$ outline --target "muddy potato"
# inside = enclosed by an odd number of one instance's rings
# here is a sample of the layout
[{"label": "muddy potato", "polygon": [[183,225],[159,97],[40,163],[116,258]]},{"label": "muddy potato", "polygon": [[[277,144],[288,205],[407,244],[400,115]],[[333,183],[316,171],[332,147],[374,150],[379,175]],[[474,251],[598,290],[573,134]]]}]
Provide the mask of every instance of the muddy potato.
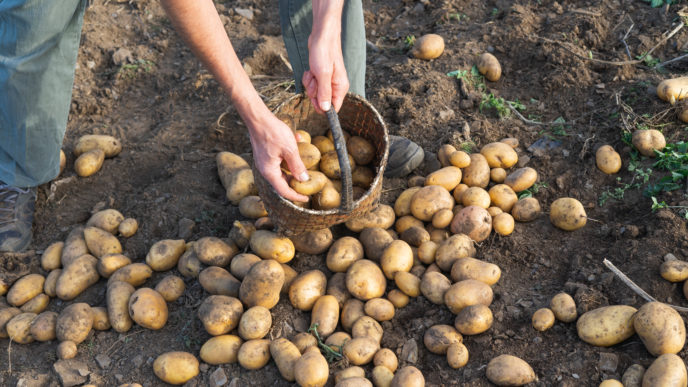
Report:
[{"label": "muddy potato", "polygon": [[672,282],[680,282],[685,281],[688,277],[688,262],[679,260],[670,260],[662,263],[660,267],[660,275],[666,280]]},{"label": "muddy potato", "polygon": [[302,273],[294,279],[289,288],[289,299],[292,305],[296,308],[305,311],[310,311],[318,299],[326,293],[327,279],[324,273],[319,270],[311,270]]},{"label": "muddy potato", "polygon": [[469,354],[467,349],[463,343],[454,343],[448,346],[446,356],[447,354],[447,361],[450,367],[456,369],[460,368],[466,365],[469,359]]},{"label": "muddy potato", "polygon": [[490,168],[503,168],[507,169],[510,168],[518,162],[518,155],[512,147],[507,144],[500,142],[494,142],[486,145],[482,148],[480,152],[485,158]]},{"label": "muddy potato", "polygon": [[[297,143],[299,155],[303,162],[306,169],[311,169],[315,167],[320,163],[321,159],[321,152],[319,148],[315,145],[308,142],[301,142]],[[284,160],[281,165],[282,169],[288,171],[289,169],[286,162]]]},{"label": "muddy potato", "polygon": [[[341,179],[341,170],[338,157],[336,151],[331,151],[322,155],[319,165],[320,171],[325,174],[328,178],[333,179]],[[352,172],[356,168],[356,164],[353,157],[349,153],[348,156],[349,161]]]},{"label": "muddy potato", "polygon": [[233,173],[243,169],[250,169],[250,165],[239,155],[229,152],[224,151],[218,153],[216,156],[216,162],[218,170],[218,175],[224,188],[228,188],[231,180],[231,176]]},{"label": "muddy potato", "polygon": [[639,308],[633,319],[633,326],[636,332],[643,342],[648,351],[655,356],[670,353],[674,354],[679,352],[684,346],[686,337],[686,331],[684,322],[682,318],[676,310],[665,304],[658,302],[649,302]]},{"label": "muddy potato", "polygon": [[46,271],[50,271],[61,267],[61,257],[64,245],[64,242],[55,242],[48,246],[45,250],[41,256],[41,267]]},{"label": "muddy potato", "polygon": [[570,231],[576,230],[584,226],[587,222],[587,218],[584,207],[578,200],[571,198],[559,198],[552,203],[550,209],[550,220],[555,226],[563,230]]},{"label": "muddy potato", "polygon": [[321,387],[326,384],[329,376],[329,364],[323,355],[318,351],[309,351],[298,358],[294,364],[294,378],[299,386],[308,387]]},{"label": "muddy potato", "polygon": [[403,191],[397,198],[394,205],[394,211],[397,217],[402,217],[411,214],[411,201],[416,192],[418,192],[422,187],[418,186],[409,188]]},{"label": "muddy potato", "polygon": [[42,293],[45,279],[46,278],[39,274],[29,274],[18,279],[9,290],[6,297],[8,303],[13,306],[19,307],[32,299],[36,296]]},{"label": "muddy potato", "polygon": [[374,298],[383,296],[386,286],[386,280],[382,270],[372,261],[365,259],[361,259],[352,264],[347,271],[346,278],[346,285],[349,292],[352,296],[365,301]]},{"label": "muddy potato", "polygon": [[364,315],[358,318],[352,327],[352,338],[359,338],[364,337],[373,338],[378,344],[382,342],[381,341],[383,336],[383,330],[380,324],[376,320],[369,316]]},{"label": "muddy potato", "polygon": [[168,275],[161,280],[156,286],[155,289],[163,298],[167,302],[173,302],[177,300],[184,293],[185,287],[185,283],[180,277],[172,275]]},{"label": "muddy potato", "polygon": [[499,62],[495,56],[489,53],[483,53],[479,58],[477,63],[478,71],[483,75],[490,81],[494,82],[498,81],[501,77],[502,70]]},{"label": "muddy potato", "polygon": [[86,227],[84,230],[84,238],[89,251],[97,258],[100,258],[108,254],[117,254],[122,253],[122,247],[118,239],[113,235],[106,231],[96,227]]},{"label": "muddy potato", "polygon": [[77,353],[77,347],[75,343],[71,341],[62,341],[57,347],[57,354],[58,358],[63,360],[70,359],[74,358]]},{"label": "muddy potato", "polygon": [[482,154],[474,153],[469,156],[471,161],[468,167],[463,168],[463,175],[461,183],[465,184],[470,187],[478,187],[485,188],[488,186],[490,179],[490,167],[486,159]]},{"label": "muddy potato", "polygon": [[677,77],[679,78],[666,79],[659,83],[656,90],[658,97],[663,100],[669,102],[674,105],[676,101],[680,100],[686,97],[688,90],[688,83],[686,82],[687,78],[685,77]]},{"label": "muddy potato", "polygon": [[244,221],[234,220],[232,228],[229,233],[229,239],[233,241],[237,246],[243,249],[248,246],[251,234],[255,231],[255,227],[253,222],[248,221]]},{"label": "muddy potato", "polygon": [[318,255],[328,250],[334,241],[332,233],[329,228],[319,230],[306,232],[290,237],[293,243],[296,251],[312,255]]},{"label": "muddy potato", "polygon": [[424,228],[424,223],[420,220],[411,215],[406,215],[401,217],[397,218],[395,225],[395,231],[401,234],[409,228],[414,226]]},{"label": "muddy potato", "polygon": [[37,316],[35,313],[25,312],[27,313],[20,313],[12,317],[5,325],[5,329],[10,340],[20,344],[27,344],[33,342],[34,339],[30,332],[31,325]]},{"label": "muddy potato", "polygon": [[78,344],[84,341],[88,336],[93,326],[93,313],[90,306],[85,303],[76,303],[68,306],[60,313],[56,321],[56,338],[60,341],[68,340]]},{"label": "muddy potato", "polygon": [[142,285],[152,274],[152,269],[147,264],[141,263],[132,263],[116,270],[108,279],[108,284],[109,284],[115,281],[121,281],[126,282],[136,287]]},{"label": "muddy potato", "polygon": [[686,386],[688,377],[685,364],[682,358],[674,354],[663,354],[656,359],[645,372],[643,376],[642,383],[642,387],[661,386]]},{"label": "muddy potato", "polygon": [[43,292],[48,296],[53,298],[57,296],[56,290],[57,280],[62,273],[62,269],[55,269],[50,272],[46,278],[44,283]]},{"label": "muddy potato", "polygon": [[508,185],[504,184],[499,184],[494,186],[488,191],[491,202],[493,206],[497,206],[504,212],[510,212],[515,204],[518,200],[516,193]]},{"label": "muddy potato", "polygon": [[505,178],[504,183],[505,184],[512,188],[514,192],[520,192],[525,190],[531,187],[536,182],[538,175],[534,168],[527,167],[523,167],[525,168],[520,168],[511,173]]},{"label": "muddy potato", "polygon": [[659,131],[655,129],[651,129],[647,130],[636,130],[632,136],[632,145],[643,155],[649,157],[656,157],[655,151],[661,151],[666,145],[666,141],[664,135]]},{"label": "muddy potato", "polygon": [[544,331],[550,329],[553,325],[555,321],[555,316],[551,309],[547,308],[541,308],[536,311],[533,315],[531,321],[533,328],[539,331]]},{"label": "muddy potato", "polygon": [[121,152],[122,148],[121,142],[113,136],[105,135],[90,134],[81,136],[78,140],[74,150],[74,155],[78,157],[81,155],[94,149],[99,149],[104,152],[104,157],[110,158],[115,156]]},{"label": "muddy potato", "polygon": [[463,183],[461,183],[453,190],[452,195],[456,202],[457,203],[461,204],[463,200],[463,196],[466,191],[470,188],[469,186]]},{"label": "muddy potato", "polygon": [[270,356],[274,359],[280,373],[283,378],[288,381],[295,381],[295,364],[301,356],[301,353],[295,344],[284,338],[278,338],[270,342],[269,346]]},{"label": "muddy potato", "polygon": [[434,185],[438,185],[443,187],[448,191],[452,190],[461,182],[462,174],[461,169],[452,165],[440,169],[431,173],[426,177],[424,185],[427,186]]},{"label": "muddy potato", "polygon": [[20,308],[21,311],[26,313],[27,312],[38,314],[44,311],[48,306],[50,301],[50,297],[43,293],[41,293],[22,305]]},{"label": "muddy potato", "polygon": [[379,227],[370,227],[362,230],[359,236],[359,239],[364,249],[365,257],[378,262],[385,248],[394,240],[386,230]]},{"label": "muddy potato", "polygon": [[420,187],[424,186],[425,178],[426,177],[416,175],[411,177],[407,180],[407,183],[409,188],[414,187]]},{"label": "muddy potato", "polygon": [[98,282],[99,276],[96,268],[98,260],[92,256],[87,254],[76,259],[68,266],[64,268],[56,283],[56,293],[59,298],[63,300],[72,300],[88,288]]},{"label": "muddy potato", "polygon": [[607,174],[612,174],[617,173],[620,169],[622,165],[621,159],[619,154],[615,151],[613,147],[609,145],[602,145],[596,152],[596,164],[598,168],[603,172]]},{"label": "muddy potato", "polygon": [[6,308],[0,308],[0,338],[8,338],[8,334],[6,330],[6,326],[7,322],[17,315],[22,313],[20,309],[12,307]]},{"label": "muddy potato", "polygon": [[196,255],[201,262],[207,265],[214,266],[227,266],[233,257],[238,253],[239,249],[233,242],[224,240],[216,237],[204,237],[195,242],[193,246]]},{"label": "muddy potato", "polygon": [[431,221],[435,213],[442,209],[451,209],[454,205],[454,200],[450,193],[443,187],[435,185],[430,185],[422,188],[415,193],[411,200],[411,214],[422,221]]},{"label": "muddy potato", "polygon": [[365,378],[365,371],[363,368],[356,366],[351,366],[335,373],[334,380],[335,383],[338,383],[344,380],[354,378]]},{"label": "muddy potato", "polygon": [[230,267],[230,271],[233,276],[240,280],[244,278],[252,266],[256,263],[262,261],[260,257],[250,253],[240,253],[233,257],[231,261]]},{"label": "muddy potato", "polygon": [[339,320],[339,304],[336,298],[330,295],[323,295],[317,299],[312,308],[310,327],[316,324],[318,332],[321,337],[327,337],[335,331]]},{"label": "muddy potato", "polygon": [[416,297],[420,295],[420,289],[421,279],[413,274],[405,271],[397,271],[394,276],[394,280],[396,285],[399,289],[403,293],[410,297]]},{"label": "muddy potato", "polygon": [[292,341],[296,347],[297,347],[301,354],[305,353],[308,348],[313,347],[317,347],[318,343],[316,338],[311,334],[306,332],[302,332],[295,335]]},{"label": "muddy potato", "polygon": [[325,344],[337,352],[343,346],[345,342],[352,339],[351,335],[345,332],[336,332],[328,336],[326,340],[325,339]]},{"label": "muddy potato", "polygon": [[326,264],[329,270],[333,272],[346,272],[351,264],[356,261],[364,258],[364,250],[363,246],[359,240],[353,237],[345,236],[335,241],[330,248],[326,257]]},{"label": "muddy potato", "polygon": [[626,370],[623,374],[622,379],[622,384],[626,387],[640,387],[642,382],[643,377],[645,372],[645,368],[639,364],[634,364],[629,367]]},{"label": "muddy potato", "polygon": [[376,154],[375,148],[371,142],[362,137],[358,136],[353,136],[346,142],[348,153],[354,158],[356,165],[366,165],[372,162]]},{"label": "muddy potato", "polygon": [[622,383],[617,380],[613,379],[608,379],[604,380],[600,383],[599,387],[624,387]]},{"label": "muddy potato", "polygon": [[493,315],[489,307],[481,304],[468,306],[459,311],[455,319],[454,325],[458,332],[464,335],[476,335],[485,332],[492,326],[493,320]]},{"label": "muddy potato", "polygon": [[425,346],[431,353],[443,355],[446,354],[448,346],[455,343],[462,343],[463,339],[462,335],[453,327],[449,325],[439,324],[440,325],[435,325],[427,329],[424,334],[423,341]]},{"label": "muddy potato", "polygon": [[199,355],[204,362],[213,365],[236,363],[239,349],[243,342],[240,338],[234,335],[227,334],[212,337],[202,345]]},{"label": "muddy potato", "polygon": [[454,215],[452,209],[441,209],[434,214],[431,221],[433,227],[438,228],[436,229],[441,229],[445,228],[449,226]]},{"label": "muddy potato", "polygon": [[309,178],[307,181],[300,181],[296,179],[291,179],[289,183],[290,187],[294,189],[298,193],[308,196],[313,195],[321,191],[325,186],[328,181],[327,177],[322,173],[318,171],[307,171]]},{"label": "muddy potato", "polygon": [[492,224],[494,231],[503,236],[508,236],[513,232],[515,224],[513,216],[507,213],[501,213],[493,217]]},{"label": "muddy potato", "polygon": [[238,333],[241,338],[245,340],[260,339],[264,338],[269,331],[272,325],[272,317],[269,309],[261,306],[254,306],[245,311],[241,316],[238,326]]},{"label": "muddy potato", "polygon": [[393,373],[395,372],[398,366],[398,360],[396,354],[391,350],[387,348],[380,348],[376,353],[373,359],[373,363],[376,367],[381,366],[386,368]]},{"label": "muddy potato", "polygon": [[101,276],[105,278],[109,278],[114,272],[123,267],[131,264],[131,260],[127,257],[121,254],[107,254],[99,259],[96,266],[97,271]]},{"label": "muddy potato", "polygon": [[79,177],[88,177],[94,174],[100,170],[103,164],[105,158],[105,154],[102,150],[98,149],[94,149],[80,155],[76,160],[74,166],[75,171]]},{"label": "muddy potato", "polygon": [[501,274],[501,270],[497,265],[477,259],[469,257],[465,257],[455,261],[451,269],[451,277],[454,282],[458,282],[468,279],[478,280],[490,286],[496,284],[500,278]]},{"label": "muddy potato", "polygon": [[29,329],[30,333],[34,340],[42,342],[53,340],[56,338],[56,327],[58,316],[57,312],[47,311],[37,315],[32,322]]},{"label": "muddy potato", "polygon": [[402,240],[395,240],[384,250],[380,258],[380,266],[386,278],[390,280],[394,279],[395,274],[400,271],[409,272],[413,264],[413,252],[409,244]]},{"label": "muddy potato", "polygon": [[497,184],[503,183],[506,178],[507,174],[505,169],[503,168],[492,168],[490,172],[490,179],[492,182],[499,183]]},{"label": "muddy potato", "polygon": [[494,358],[487,364],[486,375],[489,381],[499,386],[518,386],[527,384],[535,381],[536,376],[531,366],[523,360],[517,357],[510,355],[501,355]]},{"label": "muddy potato", "polygon": [[478,187],[469,187],[461,196],[462,200],[461,204],[465,207],[472,206],[477,206],[486,209],[490,206],[491,202],[491,196],[485,189]]},{"label": "muddy potato", "polygon": [[129,313],[133,321],[142,327],[154,330],[160,329],[167,323],[168,311],[166,302],[160,294],[154,290],[149,288],[140,288],[133,293],[129,300]]},{"label": "muddy potato", "polygon": [[126,218],[120,223],[118,227],[118,231],[120,235],[126,238],[133,236],[137,232],[138,228],[138,223],[136,219],[132,218]]},{"label": "muddy potato", "polygon": [[107,285],[106,300],[109,320],[114,330],[121,333],[127,332],[134,323],[129,314],[128,307],[129,300],[135,289],[131,284],[121,281],[115,281]]},{"label": "muddy potato", "polygon": [[[167,271],[175,267],[178,263],[179,259],[186,249],[186,245],[185,241],[180,239],[181,240],[162,240],[154,243],[147,254],[145,261],[152,270],[159,271]],[[196,248],[199,244],[200,240],[195,243]]]},{"label": "muddy potato", "polygon": [[465,168],[469,166],[471,161],[470,156],[466,152],[462,151],[455,151],[449,155],[449,163],[453,166],[459,168]]},{"label": "muddy potato", "polygon": [[445,276],[439,272],[426,272],[421,279],[420,289],[421,293],[431,302],[435,304],[444,304],[444,295],[451,286],[450,280]]},{"label": "muddy potato", "polygon": [[450,157],[453,153],[457,151],[457,150],[453,145],[447,144],[443,144],[439,149],[437,155],[438,160],[439,160],[442,167],[444,167],[452,165],[450,161]]},{"label": "muddy potato", "polygon": [[58,176],[60,176],[64,170],[66,166],[66,156],[63,150],[61,148],[60,151],[59,170]]},{"label": "muddy potato", "polygon": [[198,278],[201,285],[206,292],[215,295],[222,295],[234,297],[239,297],[241,282],[234,277],[226,270],[220,267],[214,266],[210,266],[200,272]]},{"label": "muddy potato", "polygon": [[492,303],[493,297],[493,292],[490,286],[477,280],[468,279],[454,283],[444,294],[444,303],[452,313],[457,314],[464,308],[473,305],[481,304],[482,305],[488,306]]},{"label": "muddy potato", "polygon": [[253,232],[250,239],[250,246],[254,253],[263,259],[272,259],[280,263],[285,263],[291,261],[295,254],[295,248],[293,243],[288,237],[281,237],[277,234],[271,231],[263,230],[258,230]]},{"label": "muddy potato", "polygon": [[312,197],[312,208],[318,210],[327,210],[337,208],[341,205],[341,194],[331,185],[326,184],[324,188],[319,192]]},{"label": "muddy potato", "polygon": [[237,327],[244,310],[240,301],[233,297],[217,295],[213,295],[206,298],[200,306],[198,310],[198,317],[201,321],[209,334],[216,336],[225,334]]},{"label": "muddy potato", "polygon": [[357,299],[348,299],[344,304],[342,308],[341,315],[341,324],[343,328],[347,331],[351,332],[353,327],[355,323],[360,317],[365,316],[364,306],[363,302]]},{"label": "muddy potato", "polygon": [[364,310],[366,314],[374,319],[379,322],[391,320],[394,316],[395,312],[395,308],[393,304],[388,300],[383,298],[374,298],[367,301],[364,306]]},{"label": "muddy potato", "polygon": [[108,330],[112,327],[109,320],[107,308],[103,307],[92,307],[91,310],[93,318],[93,329],[100,331]]},{"label": "muddy potato", "polygon": [[434,34],[426,34],[415,40],[411,53],[416,58],[426,60],[431,60],[440,56],[444,50],[444,39],[440,35]]},{"label": "muddy potato", "polygon": [[416,247],[420,246],[424,242],[430,241],[430,234],[426,231],[424,227],[420,226],[412,226],[403,231],[400,236],[401,240],[412,246]]},{"label": "muddy potato", "polygon": [[249,307],[259,305],[270,309],[276,305],[279,300],[280,293],[285,280],[285,274],[284,270],[280,264],[272,259],[268,259],[254,264],[242,281],[240,288],[240,299]]},{"label": "muddy potato", "polygon": [[550,302],[550,308],[553,312],[557,320],[567,323],[575,321],[577,317],[576,304],[572,297],[568,293],[561,292],[554,296]]},{"label": "muddy potato", "polygon": [[257,190],[252,170],[249,168],[244,168],[235,171],[229,175],[229,183],[225,186],[226,190],[226,197],[233,205],[237,206],[244,197],[251,195],[257,195]]},{"label": "muddy potato", "polygon": [[316,136],[312,138],[311,143],[317,147],[321,154],[324,154],[331,151],[335,151],[334,143],[328,137],[322,136]]},{"label": "muddy potato", "polygon": [[351,296],[346,287],[346,273],[335,273],[328,279],[327,284],[326,294],[333,296],[337,299],[339,306],[342,307],[347,300],[351,298]]},{"label": "muddy potato", "polygon": [[375,354],[379,348],[379,341],[372,337],[356,337],[345,343],[342,349],[342,352],[351,365],[364,365],[369,363],[372,361]]},{"label": "muddy potato", "polygon": [[288,294],[289,288],[294,279],[300,274],[287,264],[280,264],[283,270],[284,274],[284,281],[281,289],[280,290],[280,294]]},{"label": "muddy potato", "polygon": [[390,387],[421,387],[425,386],[425,380],[420,370],[413,366],[407,366],[400,369],[394,376],[391,382]]},{"label": "muddy potato", "polygon": [[360,232],[364,229],[370,227],[379,227],[384,229],[388,229],[394,224],[395,218],[394,210],[390,206],[383,204],[379,204],[377,208],[359,217],[348,220],[345,224],[348,229],[354,232]]},{"label": "muddy potato", "polygon": [[468,206],[459,211],[453,219],[450,229],[455,234],[465,234],[475,241],[480,242],[488,238],[492,230],[492,218],[485,208],[474,206]]},{"label": "muddy potato", "polygon": [[540,215],[541,209],[539,202],[536,198],[530,197],[526,197],[528,198],[523,198],[517,201],[512,208],[511,214],[516,221],[523,222],[529,222],[534,220]]},{"label": "muddy potato", "polygon": [[248,370],[256,370],[265,366],[270,361],[270,340],[264,339],[256,339],[244,342],[239,349],[238,354],[238,363],[244,368]]},{"label": "muddy potato", "polygon": [[61,259],[61,263],[64,269],[66,267],[77,258],[85,254],[89,254],[89,251],[85,241],[83,233],[84,227],[82,226],[77,226],[68,234],[62,252]]},{"label": "muddy potato", "polygon": [[345,379],[336,384],[335,387],[373,387],[373,383],[369,380],[364,377],[355,377],[351,378]]},{"label": "muddy potato", "polygon": [[185,383],[195,377],[199,372],[199,363],[195,356],[186,352],[177,351],[175,352],[167,352],[157,357],[153,363],[153,371],[158,378],[167,383],[175,385],[180,385]]},{"label": "muddy potato", "polygon": [[102,210],[95,213],[90,217],[86,224],[86,227],[97,227],[112,234],[116,234],[120,223],[124,220],[124,216],[118,211],[114,209],[105,209],[107,210]]},{"label": "muddy potato", "polygon": [[431,240],[426,242],[425,242],[418,247],[418,257],[420,261],[424,264],[428,265],[434,263],[437,250],[439,245]]},{"label": "muddy potato", "polygon": [[194,278],[198,277],[205,266],[202,263],[198,258],[194,250],[193,246],[194,242],[190,242],[185,252],[179,259],[177,265],[177,270],[186,278]]}]

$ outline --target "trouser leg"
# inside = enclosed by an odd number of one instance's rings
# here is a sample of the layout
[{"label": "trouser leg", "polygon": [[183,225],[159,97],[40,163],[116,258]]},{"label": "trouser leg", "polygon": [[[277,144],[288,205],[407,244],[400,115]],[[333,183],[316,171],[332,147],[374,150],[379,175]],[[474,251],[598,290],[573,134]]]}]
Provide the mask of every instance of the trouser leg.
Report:
[{"label": "trouser leg", "polygon": [[[313,23],[312,14],[312,4],[310,0],[279,0],[280,18],[283,37],[294,74],[296,91],[300,93],[303,89],[301,82],[303,73],[309,69],[308,52],[308,38],[311,32]],[[365,97],[365,75],[366,53],[365,27],[361,0],[345,0],[342,18],[342,48],[345,65],[350,85],[349,92]]]},{"label": "trouser leg", "polygon": [[59,154],[65,132],[70,105],[76,61],[86,0],[2,0],[0,4],[0,180],[12,186],[31,187],[50,181],[59,174]]}]

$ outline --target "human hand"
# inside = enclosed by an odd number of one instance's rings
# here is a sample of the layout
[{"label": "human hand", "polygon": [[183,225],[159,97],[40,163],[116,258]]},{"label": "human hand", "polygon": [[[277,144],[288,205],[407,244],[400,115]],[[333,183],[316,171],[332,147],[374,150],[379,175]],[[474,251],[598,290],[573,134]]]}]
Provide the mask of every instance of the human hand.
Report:
[{"label": "human hand", "polygon": [[314,33],[309,38],[309,62],[310,70],[305,71],[302,78],[302,82],[307,95],[318,112],[323,112],[334,106],[335,110],[339,111],[349,88],[349,82],[344,63],[341,46],[341,38],[339,33]]}]

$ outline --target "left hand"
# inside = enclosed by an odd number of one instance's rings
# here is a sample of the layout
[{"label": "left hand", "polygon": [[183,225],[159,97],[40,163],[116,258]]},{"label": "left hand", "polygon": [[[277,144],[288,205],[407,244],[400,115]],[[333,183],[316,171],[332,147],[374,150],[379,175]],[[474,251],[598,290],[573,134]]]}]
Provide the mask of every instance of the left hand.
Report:
[{"label": "left hand", "polygon": [[312,35],[309,38],[308,44],[309,48],[309,61],[310,69],[303,73],[302,82],[307,95],[318,112],[325,112],[331,105],[339,112],[349,87],[349,82],[344,63],[341,45],[341,38],[339,34],[330,35],[326,34]]}]

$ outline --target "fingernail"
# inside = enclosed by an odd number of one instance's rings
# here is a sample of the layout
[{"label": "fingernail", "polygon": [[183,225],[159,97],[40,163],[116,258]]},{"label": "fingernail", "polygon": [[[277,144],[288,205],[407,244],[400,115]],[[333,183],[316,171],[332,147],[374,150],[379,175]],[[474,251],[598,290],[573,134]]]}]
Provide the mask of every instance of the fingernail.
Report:
[{"label": "fingernail", "polygon": [[309,181],[310,178],[307,172],[305,171],[298,176],[299,181],[304,182]]},{"label": "fingernail", "polygon": [[327,111],[330,110],[331,104],[329,101],[326,101],[321,103],[321,108],[323,111]]}]

